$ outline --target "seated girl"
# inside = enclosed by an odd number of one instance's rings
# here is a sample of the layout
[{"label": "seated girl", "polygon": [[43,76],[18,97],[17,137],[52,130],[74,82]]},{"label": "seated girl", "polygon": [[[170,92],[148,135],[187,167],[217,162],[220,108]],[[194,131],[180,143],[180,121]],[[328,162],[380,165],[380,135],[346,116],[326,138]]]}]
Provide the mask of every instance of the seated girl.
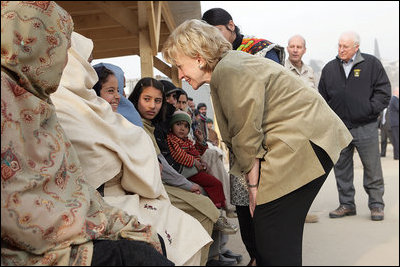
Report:
[{"label": "seated girl", "polygon": [[[182,169],[181,173],[191,181],[198,184],[203,187],[206,192],[217,208],[222,209],[226,209],[225,197],[222,184],[218,179],[206,172],[208,166],[201,159],[201,155],[205,152],[208,146],[200,131],[196,130],[194,133],[196,140],[195,145],[188,137],[191,125],[191,119],[187,112],[178,110],[174,112],[169,124],[172,130],[167,137],[168,145],[174,160],[182,165]],[[236,233],[237,227],[228,223],[225,217],[223,217],[222,212],[218,221],[223,224],[225,228],[231,229],[231,234]]]},{"label": "seated girl", "polygon": [[[125,117],[129,121],[135,125],[143,128],[143,124],[140,116],[138,112],[131,102],[126,97],[124,89],[126,86],[126,81],[125,77],[124,72],[119,66],[109,63],[102,63],[95,64],[93,67],[96,71],[102,66],[112,71],[117,79],[118,83],[118,90],[120,97],[120,99],[118,107],[117,112]],[[99,77],[99,72],[98,75]]]}]

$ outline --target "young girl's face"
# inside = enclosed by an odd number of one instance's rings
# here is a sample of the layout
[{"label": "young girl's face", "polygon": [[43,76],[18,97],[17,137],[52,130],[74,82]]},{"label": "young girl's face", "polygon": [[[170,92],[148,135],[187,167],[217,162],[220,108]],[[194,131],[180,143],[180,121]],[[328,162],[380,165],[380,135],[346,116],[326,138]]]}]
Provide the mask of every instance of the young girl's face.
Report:
[{"label": "young girl's face", "polygon": [[146,119],[151,120],[155,118],[159,112],[162,106],[162,92],[159,90],[151,86],[144,88],[139,98],[138,105],[138,110],[141,116],[141,117]]},{"label": "young girl's face", "polygon": [[101,97],[107,101],[111,106],[113,111],[116,112],[120,101],[120,96],[118,92],[118,81],[115,75],[110,75],[107,80],[102,86],[101,90],[100,91],[100,97]]},{"label": "young girl's face", "polygon": [[172,133],[176,135],[177,137],[182,138],[182,139],[187,137],[189,133],[190,129],[189,130],[189,125],[187,121],[179,121],[175,123],[174,123],[172,127]]}]

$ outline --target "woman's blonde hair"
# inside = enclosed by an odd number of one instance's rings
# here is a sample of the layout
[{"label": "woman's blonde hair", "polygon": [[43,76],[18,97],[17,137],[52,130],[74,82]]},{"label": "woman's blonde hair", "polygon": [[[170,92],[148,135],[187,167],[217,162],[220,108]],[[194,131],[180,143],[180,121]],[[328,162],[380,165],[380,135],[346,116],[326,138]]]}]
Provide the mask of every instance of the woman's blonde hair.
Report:
[{"label": "woman's blonde hair", "polygon": [[172,32],[163,46],[162,53],[165,60],[172,65],[176,65],[176,57],[179,52],[191,58],[195,58],[198,56],[202,57],[206,62],[205,66],[202,67],[202,70],[212,72],[219,61],[223,53],[232,49],[231,43],[226,40],[218,29],[208,24],[204,21],[195,19],[191,19],[184,22],[180,25]]}]

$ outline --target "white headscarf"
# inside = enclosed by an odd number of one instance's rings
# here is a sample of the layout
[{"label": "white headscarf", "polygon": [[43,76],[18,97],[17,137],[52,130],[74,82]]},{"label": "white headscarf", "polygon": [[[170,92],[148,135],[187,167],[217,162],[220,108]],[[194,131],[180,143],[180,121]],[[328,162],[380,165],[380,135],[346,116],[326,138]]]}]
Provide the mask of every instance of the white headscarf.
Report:
[{"label": "white headscarf", "polygon": [[[52,96],[56,109],[57,114],[68,135],[79,152],[79,158],[88,177],[88,182],[96,188],[108,181],[119,173],[122,166],[124,175],[122,180],[133,192],[148,198],[156,198],[165,193],[164,187],[162,186],[157,158],[151,140],[142,128],[133,125],[120,114],[113,112],[109,103],[97,95],[92,88],[98,79],[96,72],[87,60],[93,48],[93,41],[73,31],[72,38],[72,45],[69,51],[68,63],[63,73],[58,91]],[[85,149],[80,149],[81,145]]]}]

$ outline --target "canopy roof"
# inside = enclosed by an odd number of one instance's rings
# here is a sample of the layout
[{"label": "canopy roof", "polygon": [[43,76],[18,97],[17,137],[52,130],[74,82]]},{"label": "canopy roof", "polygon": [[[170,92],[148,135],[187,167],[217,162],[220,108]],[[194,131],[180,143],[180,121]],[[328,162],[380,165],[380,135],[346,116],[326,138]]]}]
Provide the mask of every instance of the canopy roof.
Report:
[{"label": "canopy roof", "polygon": [[188,19],[201,19],[201,13],[200,1],[55,1],[62,7],[70,13],[74,22],[74,30],[79,33],[93,40],[94,44],[93,58],[97,59],[133,55],[138,55],[141,59],[141,76],[153,77],[153,66],[172,79],[175,84],[180,86],[181,82],[178,78],[176,69],[170,67],[161,60],[156,57],[157,53],[161,51],[163,44],[169,35],[179,24]]}]

